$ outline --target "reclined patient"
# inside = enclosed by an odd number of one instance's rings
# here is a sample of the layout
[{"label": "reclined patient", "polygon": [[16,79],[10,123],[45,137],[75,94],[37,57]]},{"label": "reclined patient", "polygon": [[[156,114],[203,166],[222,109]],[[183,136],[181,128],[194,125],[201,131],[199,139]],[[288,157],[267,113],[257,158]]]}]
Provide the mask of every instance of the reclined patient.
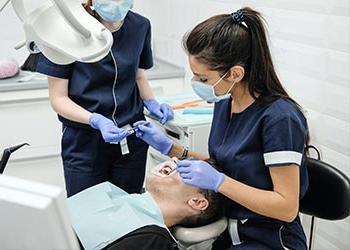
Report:
[{"label": "reclined patient", "polygon": [[176,249],[176,243],[168,229],[176,224],[188,227],[195,227],[208,224],[222,217],[221,195],[209,190],[202,190],[184,184],[176,171],[172,171],[176,165],[173,161],[168,161],[155,167],[146,177],[146,192],[142,194],[129,194],[108,182],[102,183],[85,190],[67,199],[68,206],[73,227],[84,249],[97,249],[140,250],[145,249],[149,250]]}]

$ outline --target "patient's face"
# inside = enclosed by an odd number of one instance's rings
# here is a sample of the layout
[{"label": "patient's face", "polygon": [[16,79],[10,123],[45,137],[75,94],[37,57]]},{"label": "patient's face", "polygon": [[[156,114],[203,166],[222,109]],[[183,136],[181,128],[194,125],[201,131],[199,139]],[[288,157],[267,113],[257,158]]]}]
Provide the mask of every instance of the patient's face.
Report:
[{"label": "patient's face", "polygon": [[170,198],[171,197],[175,198],[178,197],[190,197],[193,193],[198,193],[198,189],[187,185],[183,183],[181,178],[179,174],[176,170],[174,172],[170,173],[177,165],[172,161],[167,161],[153,168],[147,176],[146,179],[146,190],[152,193],[156,193],[159,195],[163,195]]}]

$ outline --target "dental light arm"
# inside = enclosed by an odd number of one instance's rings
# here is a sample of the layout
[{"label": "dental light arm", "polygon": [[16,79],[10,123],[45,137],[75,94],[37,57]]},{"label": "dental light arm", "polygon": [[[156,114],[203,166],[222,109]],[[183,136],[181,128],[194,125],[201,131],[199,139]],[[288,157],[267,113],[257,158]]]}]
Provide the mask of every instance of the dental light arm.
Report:
[{"label": "dental light arm", "polygon": [[84,27],[75,17],[70,10],[66,4],[64,0],[50,0],[56,5],[67,22],[79,33],[84,37],[87,39],[91,37],[91,32]]},{"label": "dental light arm", "polygon": [[15,45],[15,49],[19,49],[26,45],[30,53],[36,53],[41,52],[51,61],[60,65],[64,65],[72,63],[76,61],[87,63],[97,62],[106,56],[109,52],[113,44],[113,37],[111,32],[85,10],[79,0],[48,0],[42,4],[37,9],[27,14],[23,0],[0,0],[0,11],[6,7],[10,1],[18,18],[22,21],[26,37],[25,41],[19,43]]},{"label": "dental light arm", "polygon": [[[73,28],[84,37],[86,38],[90,38],[92,33],[83,26],[81,24],[74,16],[64,0],[50,0],[52,1],[68,23],[69,23],[72,28]],[[5,1],[5,3],[3,7],[5,7],[9,1],[11,1],[13,7],[17,15],[20,19],[23,23],[24,22],[27,16],[27,14],[24,7],[23,0],[3,0],[1,1]]]},{"label": "dental light arm", "polygon": [[10,1],[11,0],[0,0],[0,12],[5,8]]}]

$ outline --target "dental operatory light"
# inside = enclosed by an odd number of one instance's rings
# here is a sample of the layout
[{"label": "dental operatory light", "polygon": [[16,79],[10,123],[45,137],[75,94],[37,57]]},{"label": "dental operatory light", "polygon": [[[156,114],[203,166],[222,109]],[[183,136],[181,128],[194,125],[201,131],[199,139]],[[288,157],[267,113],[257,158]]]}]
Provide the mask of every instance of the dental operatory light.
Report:
[{"label": "dental operatory light", "polygon": [[26,46],[30,53],[37,53],[42,52],[48,59],[57,64],[64,65],[72,63],[76,61],[87,63],[97,62],[106,56],[109,52],[113,43],[113,37],[110,31],[103,26],[99,21],[86,12],[80,1],[76,0],[50,0],[46,1],[39,7],[29,13],[25,11],[23,0],[0,0],[0,12],[11,2],[14,10],[19,19],[22,21],[25,34],[25,41],[15,46],[16,49]]}]

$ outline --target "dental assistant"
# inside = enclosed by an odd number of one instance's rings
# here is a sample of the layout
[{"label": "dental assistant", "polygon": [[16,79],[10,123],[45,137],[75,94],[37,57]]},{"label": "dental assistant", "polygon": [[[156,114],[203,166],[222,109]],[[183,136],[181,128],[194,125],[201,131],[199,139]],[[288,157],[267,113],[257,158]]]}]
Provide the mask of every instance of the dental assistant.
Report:
[{"label": "dental assistant", "polygon": [[48,75],[50,101],[53,108],[58,114],[59,120],[63,123],[62,146],[62,155],[67,196],[71,196],[87,188],[103,182],[108,181],[130,193],[137,193],[141,191],[144,179],[148,145],[134,135],[129,130],[134,122],[145,119],[143,112],[144,106],[155,116],[159,118],[162,124],[173,118],[173,111],[169,105],[158,103],[154,98],[150,87],[143,70],[153,67],[153,60],[151,46],[151,26],[148,19],[130,10],[133,4],[133,0],[89,0],[84,5],[85,9],[111,31],[114,39],[113,45],[109,54],[99,62],[89,64],[78,62],[68,65],[56,65],[41,55],[37,67],[38,72]]},{"label": "dental assistant", "polygon": [[193,89],[200,97],[209,102],[215,102],[214,115],[209,140],[209,154],[223,170],[218,172],[204,161],[208,156],[189,151],[181,145],[175,143],[164,135],[152,123],[137,122],[137,136],[166,155],[173,157],[194,157],[201,160],[193,161],[183,160],[178,162],[177,167],[184,183],[197,187],[214,190],[228,197],[225,207],[225,213],[229,220],[228,232],[230,237],[229,249],[306,249],[306,238],[298,216],[299,201],[304,195],[308,186],[308,178],[304,160],[304,151],[308,138],[307,122],[299,106],[285,91],[275,71],[267,41],[267,36],[261,14],[249,8],[244,8],[229,15],[217,15],[203,22],[194,28],[184,39],[184,46],[188,53],[190,65],[194,75],[192,85]]}]

